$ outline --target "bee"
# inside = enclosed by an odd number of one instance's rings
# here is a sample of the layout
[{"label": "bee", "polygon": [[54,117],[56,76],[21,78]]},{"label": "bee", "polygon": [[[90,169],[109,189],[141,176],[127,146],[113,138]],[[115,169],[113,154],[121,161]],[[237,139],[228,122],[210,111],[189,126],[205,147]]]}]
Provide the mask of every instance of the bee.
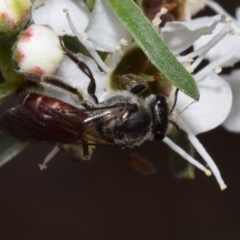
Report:
[{"label": "bee", "polygon": [[104,101],[100,102],[95,94],[96,86],[95,80],[88,66],[67,49],[63,46],[67,57],[71,59],[89,79],[89,84],[87,90],[88,94],[91,98],[92,102],[83,101],[78,90],[69,85],[56,76],[39,76],[34,74],[17,71],[17,73],[23,76],[27,81],[42,86],[49,85],[67,92],[81,100],[75,106],[56,98],[48,96],[33,90],[29,90],[20,100],[18,105],[4,113],[0,118],[0,129],[5,132],[21,140],[26,141],[55,145],[67,154],[70,158],[84,160],[90,160],[94,147],[98,145],[111,146],[117,146],[121,148],[130,148],[140,145],[148,140],[162,140],[167,134],[171,121],[171,115],[176,103],[176,98],[177,90],[175,93],[175,99],[171,110],[170,110],[165,96],[161,95],[151,95],[146,98],[139,96],[141,92],[145,90],[147,86],[145,82],[132,74],[126,74],[122,77],[129,81],[129,89],[117,92]]}]

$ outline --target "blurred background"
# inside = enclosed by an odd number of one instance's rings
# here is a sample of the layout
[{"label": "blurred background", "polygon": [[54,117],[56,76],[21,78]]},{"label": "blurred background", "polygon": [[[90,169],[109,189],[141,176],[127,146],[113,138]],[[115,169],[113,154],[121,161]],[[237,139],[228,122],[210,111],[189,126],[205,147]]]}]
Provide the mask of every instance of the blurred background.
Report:
[{"label": "blurred background", "polygon": [[[225,191],[221,191],[214,177],[206,177],[204,173],[196,170],[195,180],[181,180],[173,178],[170,171],[168,161],[168,148],[163,142],[149,142],[138,148],[131,150],[120,150],[116,148],[99,147],[94,153],[92,160],[88,162],[74,162],[68,159],[63,153],[59,153],[48,165],[48,169],[41,172],[38,167],[52,147],[32,144],[10,162],[0,168],[0,239],[7,240],[23,239],[27,240],[54,239],[63,240],[67,239],[96,240],[155,240],[159,239],[180,240],[240,240],[240,162],[239,151],[240,135],[227,132],[221,127],[213,131],[198,136],[200,140],[217,164],[228,187]],[[156,168],[156,173],[151,176],[144,176],[136,172],[129,166],[128,159],[130,152],[136,152],[153,163]],[[236,5],[240,3],[234,0],[220,1],[227,11],[234,15]],[[3,107],[7,108],[9,103],[5,102]],[[197,159],[201,159],[198,155]]]}]

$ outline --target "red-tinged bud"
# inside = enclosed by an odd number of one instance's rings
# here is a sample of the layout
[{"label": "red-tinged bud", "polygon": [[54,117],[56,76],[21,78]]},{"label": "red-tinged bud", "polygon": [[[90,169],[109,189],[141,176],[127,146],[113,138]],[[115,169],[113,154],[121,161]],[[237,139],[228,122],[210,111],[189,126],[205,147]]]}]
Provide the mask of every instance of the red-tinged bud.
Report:
[{"label": "red-tinged bud", "polygon": [[18,64],[20,70],[24,72],[35,73],[40,75],[47,74],[52,74],[55,72],[64,56],[62,48],[60,44],[60,41],[56,33],[46,26],[40,25],[32,25],[21,33],[17,42],[14,49],[14,59]]},{"label": "red-tinged bud", "polygon": [[32,1],[30,0],[3,0],[5,1],[0,1],[0,40],[2,41],[6,41],[10,38],[17,35],[26,25],[31,15],[31,11]]}]

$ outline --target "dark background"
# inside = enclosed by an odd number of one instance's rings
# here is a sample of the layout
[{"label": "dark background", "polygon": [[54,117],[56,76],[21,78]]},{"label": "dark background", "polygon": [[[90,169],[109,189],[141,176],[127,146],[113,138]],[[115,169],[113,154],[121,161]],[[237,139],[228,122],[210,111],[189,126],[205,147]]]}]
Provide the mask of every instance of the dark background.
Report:
[{"label": "dark background", "polygon": [[[143,176],[133,170],[127,163],[128,151],[111,148],[98,148],[90,162],[76,163],[69,160],[64,154],[60,153],[49,164],[47,170],[40,172],[37,164],[41,163],[51,148],[45,146],[31,145],[17,157],[0,169],[0,240],[9,240],[22,239],[29,240],[56,239],[63,240],[67,239],[96,240],[128,240],[132,239],[147,240],[167,239],[172,240],[240,240],[240,158],[239,149],[240,135],[229,133],[220,128],[214,131],[200,135],[199,138],[218,165],[228,188],[222,193],[214,177],[207,177],[201,172],[196,170],[196,180],[176,180],[171,175],[167,160],[169,151],[164,143],[148,143],[134,150],[150,160],[157,168],[156,174],[148,177]],[[229,0],[224,3],[226,9],[234,15],[234,8],[237,4],[235,0]]]}]

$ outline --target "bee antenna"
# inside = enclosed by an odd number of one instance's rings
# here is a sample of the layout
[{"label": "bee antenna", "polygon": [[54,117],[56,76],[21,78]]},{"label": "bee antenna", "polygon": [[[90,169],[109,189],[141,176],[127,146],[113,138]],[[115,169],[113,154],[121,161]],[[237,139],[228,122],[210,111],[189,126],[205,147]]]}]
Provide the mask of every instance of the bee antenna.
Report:
[{"label": "bee antenna", "polygon": [[186,109],[194,103],[198,101],[195,100],[192,102],[183,109],[179,114],[179,115],[183,113]]},{"label": "bee antenna", "polygon": [[177,101],[178,94],[179,90],[177,87],[174,94],[174,101],[172,107],[170,111],[170,115],[172,113],[176,105]]}]

